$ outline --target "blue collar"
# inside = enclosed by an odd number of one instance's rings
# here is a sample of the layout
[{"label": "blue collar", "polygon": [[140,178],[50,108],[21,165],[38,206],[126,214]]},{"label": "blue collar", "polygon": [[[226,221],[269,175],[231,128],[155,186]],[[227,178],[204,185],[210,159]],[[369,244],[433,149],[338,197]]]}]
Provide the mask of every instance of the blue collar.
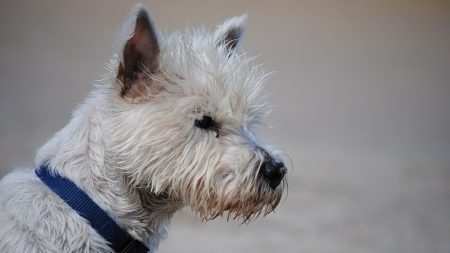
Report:
[{"label": "blue collar", "polygon": [[126,253],[137,253],[148,252],[149,250],[146,246],[139,241],[132,238],[126,231],[119,227],[117,223],[84,192],[71,181],[50,170],[48,165],[44,164],[35,170],[36,175],[54,192],[82,217],[86,219],[93,228],[107,241],[108,241],[115,252]]}]

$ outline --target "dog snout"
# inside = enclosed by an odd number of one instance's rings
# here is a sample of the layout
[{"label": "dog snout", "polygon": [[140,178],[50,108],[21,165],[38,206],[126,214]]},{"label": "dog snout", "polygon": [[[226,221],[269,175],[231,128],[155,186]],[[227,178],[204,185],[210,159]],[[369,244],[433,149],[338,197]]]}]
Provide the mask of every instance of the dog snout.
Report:
[{"label": "dog snout", "polygon": [[276,189],[276,188],[281,182],[284,176],[287,172],[287,170],[283,162],[278,160],[278,161],[274,159],[271,157],[266,157],[263,162],[260,169],[260,173],[264,179],[269,185],[272,189]]}]

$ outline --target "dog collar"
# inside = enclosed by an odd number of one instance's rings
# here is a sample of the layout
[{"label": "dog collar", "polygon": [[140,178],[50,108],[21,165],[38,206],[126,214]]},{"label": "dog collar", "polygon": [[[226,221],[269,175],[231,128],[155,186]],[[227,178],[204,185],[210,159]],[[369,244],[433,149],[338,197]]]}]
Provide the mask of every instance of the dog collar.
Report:
[{"label": "dog collar", "polygon": [[93,228],[104,238],[117,253],[139,253],[148,252],[149,250],[146,246],[139,241],[134,239],[124,230],[100,207],[84,192],[71,181],[50,170],[48,165],[44,164],[35,170],[36,175],[54,192],[82,217],[86,219]]}]

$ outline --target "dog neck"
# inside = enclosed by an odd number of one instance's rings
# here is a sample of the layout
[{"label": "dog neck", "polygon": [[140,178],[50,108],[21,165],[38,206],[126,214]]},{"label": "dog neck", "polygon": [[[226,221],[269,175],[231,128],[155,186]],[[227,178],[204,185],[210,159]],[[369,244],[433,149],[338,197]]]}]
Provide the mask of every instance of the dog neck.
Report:
[{"label": "dog neck", "polygon": [[84,191],[122,227],[132,236],[150,246],[152,253],[158,246],[160,240],[165,238],[171,217],[175,211],[181,208],[181,204],[172,202],[165,194],[155,194],[144,189],[134,188],[127,177],[116,167],[113,159],[107,159],[107,151],[105,145],[104,131],[105,113],[105,96],[99,91],[94,91],[95,95],[86,100],[74,113],[70,122],[40,149],[36,158],[36,166],[46,163],[60,174],[73,182]]}]

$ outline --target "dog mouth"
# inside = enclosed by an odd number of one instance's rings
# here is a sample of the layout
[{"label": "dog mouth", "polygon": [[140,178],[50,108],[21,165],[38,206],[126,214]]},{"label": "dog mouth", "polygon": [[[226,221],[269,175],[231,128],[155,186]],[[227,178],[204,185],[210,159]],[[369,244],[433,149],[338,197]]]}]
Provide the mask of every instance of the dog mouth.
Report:
[{"label": "dog mouth", "polygon": [[200,206],[193,207],[194,211],[204,220],[211,220],[220,217],[225,217],[229,220],[239,220],[243,223],[248,223],[256,219],[261,216],[263,217],[274,211],[281,201],[286,184],[285,177],[276,180],[279,182],[272,183],[272,187],[267,181],[258,181],[251,190],[238,189],[234,192],[219,197],[211,191],[210,197],[206,203],[206,205],[196,209]]},{"label": "dog mouth", "polygon": [[238,220],[246,223],[254,220],[261,216],[263,217],[274,211],[279,204],[285,190],[287,190],[287,169],[283,163],[278,159],[269,159],[263,162],[251,161],[247,164],[246,169],[237,170],[228,168],[216,168],[215,173],[209,180],[202,180],[191,183],[189,191],[192,194],[184,195],[185,204],[189,205],[199,218],[205,221],[214,219],[218,217],[225,217],[229,220]]}]

